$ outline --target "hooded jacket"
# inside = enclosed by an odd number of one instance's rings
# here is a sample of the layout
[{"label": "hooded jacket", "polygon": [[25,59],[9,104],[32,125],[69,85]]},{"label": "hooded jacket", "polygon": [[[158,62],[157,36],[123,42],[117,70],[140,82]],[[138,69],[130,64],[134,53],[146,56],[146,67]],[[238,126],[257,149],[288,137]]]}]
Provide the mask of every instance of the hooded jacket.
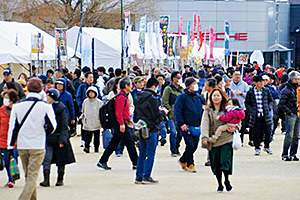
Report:
[{"label": "hooded jacket", "polygon": [[[93,131],[100,130],[101,126],[100,121],[100,108],[102,107],[103,103],[100,99],[97,98],[99,94],[97,88],[93,86],[89,87],[86,93],[87,94],[87,98],[84,101],[82,107],[82,115],[81,115],[83,126],[83,130],[89,131]],[[93,92],[97,95],[93,99],[89,98],[89,92]]]},{"label": "hooded jacket", "polygon": [[75,111],[74,107],[73,98],[72,96],[66,89],[67,82],[66,79],[62,78],[60,78],[56,80],[55,86],[57,89],[56,85],[58,83],[56,82],[63,83],[64,87],[63,91],[61,92],[59,100],[65,105],[66,114],[69,121],[71,120],[75,120]]},{"label": "hooded jacket", "polygon": [[286,115],[297,114],[297,84],[291,82],[293,81],[289,80],[285,87],[282,91],[281,98],[280,97],[279,107]]},{"label": "hooded jacket", "polygon": [[235,124],[239,124],[241,121],[241,120],[245,118],[245,114],[244,110],[243,110],[238,107],[232,106],[227,106],[226,109],[227,111],[225,115],[221,115],[219,119],[220,120],[227,123]]},{"label": "hooded jacket", "polygon": [[241,106],[244,110],[246,109],[245,102],[246,96],[249,89],[249,87],[247,83],[242,80],[241,80],[237,83],[236,83],[233,81],[231,81],[230,86],[230,88],[233,92],[238,91],[242,93],[242,95],[236,95],[236,97],[238,100]]},{"label": "hooded jacket", "polygon": [[158,130],[158,124],[159,126],[161,120],[160,119],[164,116],[164,112],[163,111],[159,111],[159,107],[160,103],[158,98],[156,98],[156,93],[150,89],[146,88],[140,95],[138,95],[136,108],[137,112],[137,120],[141,119],[145,121],[147,123],[149,130],[150,128],[150,133],[159,131]]},{"label": "hooded jacket", "polygon": [[76,95],[76,100],[79,107],[79,112],[81,112],[83,103],[86,98],[86,92],[89,87],[93,86],[97,88],[98,98],[99,99],[101,99],[99,87],[94,84],[89,85],[85,82],[81,84],[78,89]]}]

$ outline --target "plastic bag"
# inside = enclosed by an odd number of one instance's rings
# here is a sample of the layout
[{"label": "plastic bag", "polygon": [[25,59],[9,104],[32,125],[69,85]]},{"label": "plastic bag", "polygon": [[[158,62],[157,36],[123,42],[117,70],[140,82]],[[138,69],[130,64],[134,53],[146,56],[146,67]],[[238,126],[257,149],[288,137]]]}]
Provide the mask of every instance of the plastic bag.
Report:
[{"label": "plastic bag", "polygon": [[13,181],[20,179],[20,173],[19,168],[17,162],[13,157],[10,161],[10,166],[11,176]]},{"label": "plastic bag", "polygon": [[241,134],[237,131],[235,131],[233,135],[233,139],[232,148],[236,150],[240,149],[242,147],[242,143],[240,135]]}]

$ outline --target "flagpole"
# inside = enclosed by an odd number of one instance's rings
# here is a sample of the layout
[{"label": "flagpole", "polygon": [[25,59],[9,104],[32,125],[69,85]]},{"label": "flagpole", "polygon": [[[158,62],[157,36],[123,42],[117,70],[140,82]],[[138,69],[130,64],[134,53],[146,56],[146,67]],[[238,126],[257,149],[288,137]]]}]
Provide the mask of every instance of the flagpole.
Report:
[{"label": "flagpole", "polygon": [[121,68],[123,71],[123,0],[121,0]]}]

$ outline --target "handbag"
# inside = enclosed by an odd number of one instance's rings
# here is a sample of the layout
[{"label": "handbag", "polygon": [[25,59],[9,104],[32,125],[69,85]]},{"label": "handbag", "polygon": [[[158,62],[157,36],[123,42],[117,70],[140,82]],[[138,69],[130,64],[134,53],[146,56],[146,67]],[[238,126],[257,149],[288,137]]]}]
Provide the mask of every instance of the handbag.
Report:
[{"label": "handbag", "polygon": [[20,173],[18,165],[16,160],[14,159],[16,158],[11,158],[10,163],[10,168],[12,180],[15,181],[20,179]]},{"label": "handbag", "polygon": [[189,126],[189,131],[191,135],[196,137],[200,137],[201,134],[201,130],[200,126],[197,127],[193,126]]},{"label": "handbag", "polygon": [[233,135],[233,139],[232,148],[236,150],[240,149],[242,147],[242,143],[239,131],[236,130]]},{"label": "handbag", "polygon": [[0,171],[3,171],[4,169],[4,158],[1,148],[0,150]]},{"label": "handbag", "polygon": [[35,99],[34,102],[25,115],[20,124],[18,123],[16,123],[13,130],[12,137],[11,141],[10,146],[14,146],[15,143],[17,139],[18,135],[19,132],[26,119],[30,113],[31,111],[38,101],[40,101],[39,99]]}]

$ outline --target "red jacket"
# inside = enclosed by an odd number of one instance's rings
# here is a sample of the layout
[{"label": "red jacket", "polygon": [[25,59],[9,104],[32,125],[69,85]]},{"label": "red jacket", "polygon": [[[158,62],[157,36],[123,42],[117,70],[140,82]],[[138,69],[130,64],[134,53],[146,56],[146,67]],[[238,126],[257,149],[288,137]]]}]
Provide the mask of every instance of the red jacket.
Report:
[{"label": "red jacket", "polygon": [[[118,122],[120,125],[124,125],[124,120],[126,120],[130,121],[130,104],[128,100],[127,96],[123,90],[122,90],[117,94],[121,94],[124,93],[124,95],[119,95],[121,96],[116,97],[115,102],[115,110],[116,118]],[[125,103],[126,101],[126,105]]]},{"label": "red jacket", "polygon": [[245,118],[245,114],[244,110],[240,109],[234,109],[236,110],[231,110],[227,112],[226,111],[226,115],[221,115],[219,119],[220,120],[227,123],[235,124],[239,124],[241,121],[241,120]]},{"label": "red jacket", "polygon": [[10,117],[6,111],[7,107],[3,105],[2,106],[0,109],[0,148],[2,148],[6,149],[7,147],[7,141],[9,125],[9,121]]}]

